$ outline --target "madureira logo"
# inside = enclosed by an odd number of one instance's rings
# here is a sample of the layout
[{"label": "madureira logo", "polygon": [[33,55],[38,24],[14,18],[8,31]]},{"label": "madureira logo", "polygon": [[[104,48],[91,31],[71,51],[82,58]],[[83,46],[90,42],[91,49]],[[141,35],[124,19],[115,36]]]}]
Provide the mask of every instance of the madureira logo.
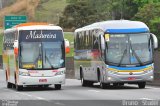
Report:
[{"label": "madureira logo", "polygon": [[42,33],[37,33],[37,31],[30,31],[30,34],[26,36],[26,39],[44,39],[42,38],[47,39],[55,39],[56,38],[56,34],[49,33],[47,34],[43,34],[43,31],[40,32]]}]

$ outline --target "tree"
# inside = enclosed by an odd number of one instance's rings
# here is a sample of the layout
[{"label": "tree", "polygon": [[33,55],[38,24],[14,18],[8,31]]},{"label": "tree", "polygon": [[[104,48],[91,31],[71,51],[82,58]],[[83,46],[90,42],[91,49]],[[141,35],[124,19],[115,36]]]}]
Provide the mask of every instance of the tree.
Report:
[{"label": "tree", "polygon": [[158,3],[152,3],[146,4],[141,8],[140,8],[138,13],[132,18],[135,20],[137,20],[145,22],[149,27],[152,33],[156,34],[157,35],[159,40],[160,40],[160,17],[159,19],[160,15],[160,2],[156,2]]},{"label": "tree", "polygon": [[97,18],[95,14],[95,11],[97,10],[89,8],[86,2],[84,1],[79,1],[81,2],[77,2],[73,4],[69,4],[65,9],[63,13],[63,15],[64,16],[60,17],[60,20],[59,25],[65,28],[76,28],[84,26],[94,21],[95,22]]}]

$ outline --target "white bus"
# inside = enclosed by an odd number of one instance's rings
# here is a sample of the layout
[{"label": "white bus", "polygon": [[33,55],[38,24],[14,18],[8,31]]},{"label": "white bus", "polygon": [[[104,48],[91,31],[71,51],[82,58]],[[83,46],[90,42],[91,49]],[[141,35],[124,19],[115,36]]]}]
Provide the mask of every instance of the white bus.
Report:
[{"label": "white bus", "polygon": [[154,80],[154,71],[153,54],[153,50],[158,47],[158,43],[157,39],[155,35],[150,33],[149,28],[143,23],[138,21],[120,20],[114,20],[110,21],[98,22],[75,30],[74,44],[75,48],[74,64],[75,70],[75,77],[80,80],[81,78],[82,86],[89,86],[96,82],[100,82],[100,87],[105,88],[111,84],[114,86],[123,85],[126,83],[133,84],[138,84],[139,88],[145,88],[146,82]]},{"label": "white bus", "polygon": [[65,83],[65,73],[66,69],[65,64],[65,51],[66,47],[68,53],[68,46],[70,45],[65,45],[65,39],[64,41],[63,31],[61,27],[47,24],[43,23],[25,23],[9,29],[4,30],[3,51],[3,67],[6,74],[7,87],[10,88],[14,85],[18,91],[22,90],[26,86],[32,86],[36,85],[46,87],[53,84],[55,85],[55,89],[61,89],[61,85]]}]

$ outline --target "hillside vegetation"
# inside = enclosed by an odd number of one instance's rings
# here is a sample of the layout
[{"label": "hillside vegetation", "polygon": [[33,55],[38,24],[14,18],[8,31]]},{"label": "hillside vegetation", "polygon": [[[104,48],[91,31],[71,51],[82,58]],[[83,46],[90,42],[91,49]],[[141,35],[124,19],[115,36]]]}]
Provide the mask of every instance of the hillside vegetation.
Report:
[{"label": "hillside vegetation", "polygon": [[35,12],[35,20],[40,21],[47,22],[55,24],[58,24],[59,22],[59,18],[62,14],[63,11],[66,6],[67,5],[66,0],[41,0],[40,3],[37,8]]},{"label": "hillside vegetation", "polygon": [[6,15],[27,15],[28,17],[28,21],[45,22],[54,23],[52,24],[57,24],[59,22],[59,18],[63,11],[66,5],[67,5],[66,0],[15,0],[15,2],[14,2],[8,6],[0,10],[0,26],[2,26],[3,22],[3,17]]}]

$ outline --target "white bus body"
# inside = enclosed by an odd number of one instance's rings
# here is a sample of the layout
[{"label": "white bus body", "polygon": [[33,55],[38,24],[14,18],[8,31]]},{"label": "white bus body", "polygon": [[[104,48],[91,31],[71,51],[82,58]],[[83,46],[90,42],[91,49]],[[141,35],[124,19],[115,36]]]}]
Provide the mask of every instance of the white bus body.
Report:
[{"label": "white bus body", "polygon": [[92,24],[75,30],[74,44],[75,48],[74,64],[75,70],[75,76],[77,79],[81,79],[82,85],[83,86],[91,85],[95,82],[100,82],[100,87],[104,88],[108,85],[112,84],[116,86],[119,85],[124,85],[124,83],[138,84],[140,88],[144,88],[147,81],[152,81],[154,77],[153,75],[154,73],[153,52],[154,48],[157,48],[158,43],[155,35],[150,33],[148,27],[143,23],[138,21],[120,20],[114,20],[112,21],[107,21],[94,23]]},{"label": "white bus body", "polygon": [[4,31],[3,52],[3,67],[6,74],[7,87],[10,88],[14,85],[15,85],[17,90],[23,90],[23,87],[35,85],[47,87],[50,85],[54,84],[55,85],[55,89],[61,89],[61,85],[65,83],[65,70],[66,72],[65,63],[65,43],[62,28],[58,26],[44,25],[33,25],[35,24],[31,25],[20,26],[8,29]]}]

